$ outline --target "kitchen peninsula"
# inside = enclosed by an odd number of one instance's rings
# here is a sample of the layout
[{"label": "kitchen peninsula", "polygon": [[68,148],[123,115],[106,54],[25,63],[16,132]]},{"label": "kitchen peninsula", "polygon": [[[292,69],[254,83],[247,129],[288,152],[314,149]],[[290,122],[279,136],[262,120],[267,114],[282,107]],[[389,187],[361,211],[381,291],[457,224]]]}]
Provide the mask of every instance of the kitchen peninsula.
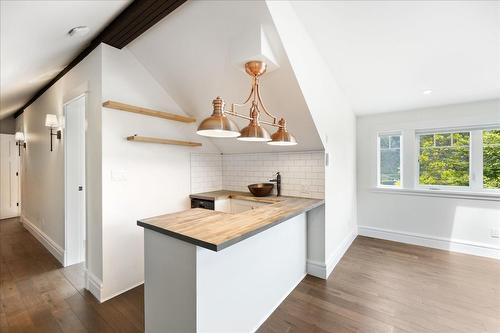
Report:
[{"label": "kitchen peninsula", "polygon": [[[195,208],[138,221],[138,225],[145,228],[145,332],[254,332],[306,274],[307,244],[307,212],[323,205],[324,200],[293,197],[254,197],[249,193],[229,191],[218,191],[191,195],[191,199],[214,200],[216,210]],[[248,209],[234,213],[217,211],[217,207],[227,206],[230,201],[249,202]]]}]

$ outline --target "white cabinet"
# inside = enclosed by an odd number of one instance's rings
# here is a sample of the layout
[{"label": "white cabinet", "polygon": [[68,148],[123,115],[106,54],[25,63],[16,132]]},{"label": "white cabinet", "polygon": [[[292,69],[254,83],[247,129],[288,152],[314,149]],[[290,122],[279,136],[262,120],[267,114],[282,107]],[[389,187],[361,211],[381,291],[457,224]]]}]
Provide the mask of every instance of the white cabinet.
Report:
[{"label": "white cabinet", "polygon": [[214,205],[214,210],[217,211],[228,213],[231,213],[231,199],[224,199],[220,200],[215,200]]},{"label": "white cabinet", "polygon": [[234,214],[257,208],[263,206],[268,205],[268,203],[264,203],[246,200],[234,199],[223,199],[221,200],[215,200],[214,205],[215,212],[217,211]]}]

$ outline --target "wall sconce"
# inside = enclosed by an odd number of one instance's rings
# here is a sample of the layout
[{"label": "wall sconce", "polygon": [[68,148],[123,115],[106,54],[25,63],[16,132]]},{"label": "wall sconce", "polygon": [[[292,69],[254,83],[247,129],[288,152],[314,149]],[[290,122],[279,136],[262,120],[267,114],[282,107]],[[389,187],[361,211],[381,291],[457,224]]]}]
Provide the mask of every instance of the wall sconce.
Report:
[{"label": "wall sconce", "polygon": [[55,133],[53,130],[59,126],[59,122],[57,116],[53,114],[47,114],[46,117],[45,122],[45,126],[50,128],[50,144],[51,146],[50,151],[53,151],[53,136],[56,136],[58,140],[60,140],[62,135],[61,134],[61,130],[57,130]]},{"label": "wall sconce", "polygon": [[19,156],[21,156],[20,154],[21,148],[21,146],[22,144],[25,149],[26,147],[25,137],[23,132],[16,132],[15,135],[15,139],[17,147],[18,145]]}]

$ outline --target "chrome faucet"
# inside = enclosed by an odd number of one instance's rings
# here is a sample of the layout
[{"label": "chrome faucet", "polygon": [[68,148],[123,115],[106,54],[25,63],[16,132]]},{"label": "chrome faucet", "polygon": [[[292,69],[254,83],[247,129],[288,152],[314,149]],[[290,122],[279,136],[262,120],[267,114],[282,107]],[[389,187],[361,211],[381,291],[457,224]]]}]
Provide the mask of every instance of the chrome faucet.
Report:
[{"label": "chrome faucet", "polygon": [[277,196],[281,196],[281,177],[280,172],[277,172],[276,174],[276,178],[274,179],[268,180],[271,182],[276,182],[277,186]]}]

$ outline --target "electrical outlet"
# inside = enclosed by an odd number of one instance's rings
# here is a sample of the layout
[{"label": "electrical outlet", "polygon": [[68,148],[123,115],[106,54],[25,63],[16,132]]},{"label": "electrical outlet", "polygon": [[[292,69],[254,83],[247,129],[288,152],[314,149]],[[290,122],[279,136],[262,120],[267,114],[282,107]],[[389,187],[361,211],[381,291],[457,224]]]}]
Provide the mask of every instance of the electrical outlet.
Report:
[{"label": "electrical outlet", "polygon": [[490,231],[490,236],[493,238],[499,238],[500,236],[500,230],[497,228],[491,228]]}]

